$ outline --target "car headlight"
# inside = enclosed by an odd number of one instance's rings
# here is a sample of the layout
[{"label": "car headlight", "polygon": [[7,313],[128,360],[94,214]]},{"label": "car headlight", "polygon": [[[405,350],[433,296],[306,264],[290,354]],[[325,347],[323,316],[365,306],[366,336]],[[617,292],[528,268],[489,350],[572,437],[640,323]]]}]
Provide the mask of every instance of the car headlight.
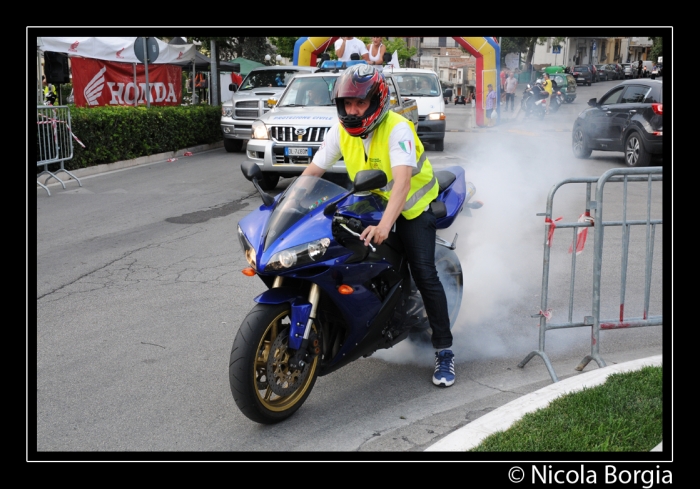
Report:
[{"label": "car headlight", "polygon": [[229,106],[222,106],[222,110],[221,108],[222,113],[222,117],[232,117],[233,113],[233,108]]},{"label": "car headlight", "polygon": [[322,256],[323,256],[330,245],[330,238],[323,238],[314,241],[286,249],[274,254],[265,268],[265,271],[271,271],[289,268],[296,265],[300,266],[317,261]]},{"label": "car headlight", "polygon": [[435,112],[428,114],[427,119],[430,120],[445,120],[446,118],[444,113],[442,112]]},{"label": "car headlight", "polygon": [[254,249],[248,240],[245,236],[239,225],[237,228],[237,232],[240,244],[246,260],[251,267],[255,269],[256,267],[256,254]]},{"label": "car headlight", "polygon": [[262,122],[257,120],[252,123],[252,139],[269,139],[269,134],[266,125]]}]

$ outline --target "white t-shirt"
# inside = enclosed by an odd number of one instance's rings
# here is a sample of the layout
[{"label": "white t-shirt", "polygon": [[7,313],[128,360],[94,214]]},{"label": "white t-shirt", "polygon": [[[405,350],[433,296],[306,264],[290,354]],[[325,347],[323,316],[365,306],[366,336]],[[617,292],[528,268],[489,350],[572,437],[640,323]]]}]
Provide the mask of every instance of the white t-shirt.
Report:
[{"label": "white t-shirt", "polygon": [[[365,45],[362,41],[354,37],[349,40],[345,40],[345,49],[342,57],[338,55],[338,60],[343,61],[350,61],[352,53],[358,53],[362,60],[362,55],[368,53],[368,51]],[[340,48],[344,39],[341,38],[335,41],[335,45],[336,55],[339,48]]]},{"label": "white t-shirt", "polygon": [[[392,129],[389,140],[391,168],[401,165],[416,167],[416,151],[413,133],[408,123],[402,121]],[[313,157],[313,163],[325,170],[329,169],[332,166],[340,159],[342,155],[340,147],[340,125],[337,121],[329,130],[324,139],[319,149]],[[368,154],[374,131],[363,140],[365,148],[365,153]]]}]

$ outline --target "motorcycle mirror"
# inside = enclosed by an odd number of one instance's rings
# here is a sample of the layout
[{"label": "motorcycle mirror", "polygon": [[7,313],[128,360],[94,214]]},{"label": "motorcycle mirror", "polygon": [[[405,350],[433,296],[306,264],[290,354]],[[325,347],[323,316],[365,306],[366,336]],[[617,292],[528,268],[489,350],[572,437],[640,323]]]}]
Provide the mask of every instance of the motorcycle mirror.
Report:
[{"label": "motorcycle mirror", "polygon": [[270,195],[263,191],[258,182],[264,178],[262,171],[256,163],[250,161],[246,161],[241,164],[241,170],[244,176],[247,180],[251,181],[258,191],[262,199],[265,206],[270,206],[274,202],[274,198]]},{"label": "motorcycle mirror", "polygon": [[384,187],[387,183],[387,176],[382,170],[363,170],[358,172],[357,171],[353,184],[353,192],[357,192],[362,191],[378,189]]},{"label": "motorcycle mirror", "polygon": [[382,170],[363,170],[356,173],[353,183],[353,189],[334,203],[328,205],[324,210],[324,215],[328,216],[333,215],[336,211],[338,206],[338,202],[341,202],[350,195],[358,192],[378,189],[387,185],[387,176]]},{"label": "motorcycle mirror", "polygon": [[246,161],[241,164],[241,170],[244,176],[247,180],[251,181],[255,178],[262,179],[262,172],[258,166],[258,165],[251,161]]}]

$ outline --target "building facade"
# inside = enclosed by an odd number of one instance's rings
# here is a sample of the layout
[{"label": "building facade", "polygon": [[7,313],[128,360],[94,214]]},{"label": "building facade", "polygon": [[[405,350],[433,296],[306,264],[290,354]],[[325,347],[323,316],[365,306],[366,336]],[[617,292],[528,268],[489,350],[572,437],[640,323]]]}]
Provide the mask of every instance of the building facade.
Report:
[{"label": "building facade", "polygon": [[544,44],[535,46],[532,62],[533,66],[550,65],[557,65],[572,66],[578,64],[625,63],[648,59],[653,42],[648,37],[616,37],[610,38],[588,37],[569,37],[556,44],[554,38],[549,38]]}]

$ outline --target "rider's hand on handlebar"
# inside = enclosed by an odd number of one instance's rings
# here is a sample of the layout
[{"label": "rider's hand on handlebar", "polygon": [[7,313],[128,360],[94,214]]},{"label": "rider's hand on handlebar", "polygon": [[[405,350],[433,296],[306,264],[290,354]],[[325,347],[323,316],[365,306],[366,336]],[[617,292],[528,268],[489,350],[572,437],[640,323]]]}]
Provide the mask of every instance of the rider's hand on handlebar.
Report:
[{"label": "rider's hand on handlebar", "polygon": [[380,225],[376,226],[367,226],[360,235],[360,239],[362,239],[367,246],[371,241],[378,245],[388,238],[391,228],[386,228]]}]

